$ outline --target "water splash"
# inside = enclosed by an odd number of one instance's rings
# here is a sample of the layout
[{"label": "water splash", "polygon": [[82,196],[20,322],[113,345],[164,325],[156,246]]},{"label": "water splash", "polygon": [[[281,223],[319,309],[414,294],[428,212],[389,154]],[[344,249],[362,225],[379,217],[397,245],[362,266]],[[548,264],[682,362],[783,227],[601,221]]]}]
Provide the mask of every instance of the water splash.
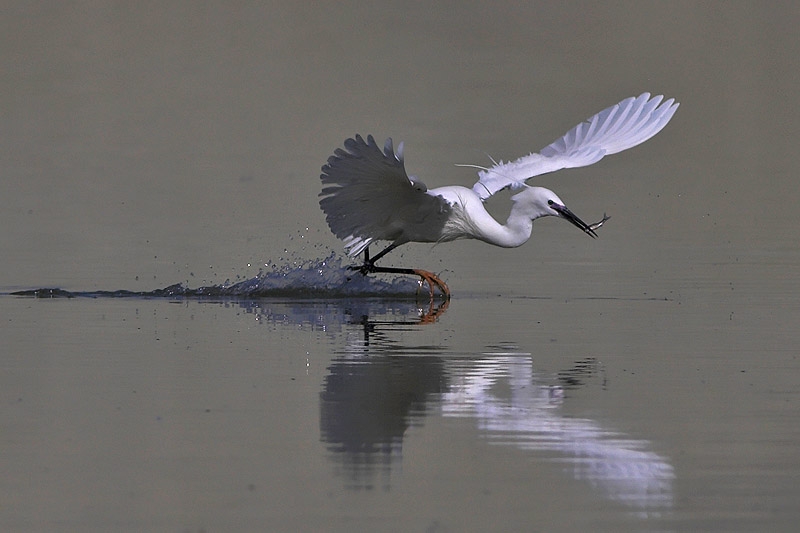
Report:
[{"label": "water splash", "polygon": [[68,291],[56,288],[46,288],[16,291],[11,295],[46,298],[95,297],[201,298],[254,298],[267,297],[322,298],[378,297],[383,298],[416,298],[418,294],[427,294],[426,290],[420,291],[421,286],[417,278],[406,276],[381,277],[377,275],[365,276],[349,268],[335,252],[331,252],[326,258],[296,261],[286,265],[265,264],[266,270],[262,269],[255,277],[232,283],[228,281],[222,284],[192,288],[183,283],[174,284],[161,289],[146,291],[117,290],[113,291]]}]

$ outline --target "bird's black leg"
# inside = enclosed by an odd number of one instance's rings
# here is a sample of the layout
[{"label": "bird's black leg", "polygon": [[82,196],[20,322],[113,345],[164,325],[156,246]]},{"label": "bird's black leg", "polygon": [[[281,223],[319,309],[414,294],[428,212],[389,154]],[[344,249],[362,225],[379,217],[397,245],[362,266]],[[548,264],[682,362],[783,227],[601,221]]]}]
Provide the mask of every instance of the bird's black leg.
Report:
[{"label": "bird's black leg", "polygon": [[[368,254],[365,258],[365,262],[366,262],[374,266],[374,263],[378,260],[397,247],[395,244],[391,244],[371,259],[368,258]],[[367,253],[367,250],[364,251]]]},{"label": "bird's black leg", "polygon": [[349,269],[354,270],[358,270],[362,275],[366,275],[370,273],[393,273],[419,276],[428,284],[431,300],[434,296],[434,286],[438,287],[445,299],[449,301],[450,295],[449,289],[445,283],[434,274],[430,272],[418,269],[399,268],[391,267],[380,267],[375,265],[376,261],[398,246],[391,244],[370,259],[368,246],[364,251],[364,263],[360,266],[350,266]]},{"label": "bird's black leg", "polygon": [[360,271],[362,275],[366,275],[374,271],[374,263],[375,259],[370,259],[369,247],[367,246],[364,251],[364,262],[359,266],[353,265],[346,267],[350,270],[355,270]]},{"label": "bird's black leg", "polygon": [[371,273],[380,271],[387,272],[387,271],[375,265],[375,262],[392,250],[398,246],[391,244],[375,256],[370,258],[369,247],[367,246],[364,251],[364,261],[362,265],[358,266],[351,266],[347,269],[354,270],[358,270],[364,275]]}]

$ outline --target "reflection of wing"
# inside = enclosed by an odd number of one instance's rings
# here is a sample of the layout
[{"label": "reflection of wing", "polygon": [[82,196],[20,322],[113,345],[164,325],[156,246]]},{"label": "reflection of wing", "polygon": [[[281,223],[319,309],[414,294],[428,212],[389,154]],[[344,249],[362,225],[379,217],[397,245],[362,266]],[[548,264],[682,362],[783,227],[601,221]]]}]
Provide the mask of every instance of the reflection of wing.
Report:
[{"label": "reflection of wing", "polygon": [[362,359],[337,358],[332,362],[320,396],[320,438],[336,456],[350,482],[350,488],[366,488],[375,485],[377,473],[381,473],[385,484],[389,484],[393,466],[402,459],[403,436],[415,417],[425,413],[428,397],[441,393],[444,380],[443,365],[439,357],[397,357],[380,355]]},{"label": "reflection of wing", "polygon": [[405,235],[428,232],[432,234],[431,242],[437,239],[450,211],[450,206],[441,197],[428,194],[426,186],[421,182],[409,179],[404,167],[401,142],[396,155],[389,138],[382,152],[371,135],[365,140],[359,135],[344,141],[344,149],[337,149],[322,169],[321,179],[324,187],[321,193],[320,206],[325,213],[328,224],[334,234],[345,242],[349,255],[357,255],[373,240],[386,240],[400,244],[410,241]]},{"label": "reflection of wing", "polygon": [[[669,508],[672,504],[673,467],[664,458],[649,450],[650,443],[644,440],[631,439],[602,427],[594,420],[560,416],[557,409],[563,399],[558,388],[537,383],[529,359],[494,356],[490,359],[476,361],[471,372],[453,381],[450,391],[444,395],[442,409],[446,416],[476,417],[480,429],[486,433],[493,443],[511,445],[521,449],[555,452],[562,456],[561,460],[571,465],[574,478],[590,481],[602,490],[605,496],[639,509],[654,510]],[[499,398],[493,392],[498,390],[497,383],[505,378],[509,381],[510,397]]]},{"label": "reflection of wing", "polygon": [[507,187],[514,189],[522,187],[526,179],[565,168],[573,168],[591,165],[604,157],[633,147],[646,141],[659,132],[669,121],[679,105],[670,99],[659,105],[664,96],[656,96],[651,99],[649,93],[644,93],[638,97],[632,97],[606,109],[574,127],[566,134],[538,152],[507,163],[500,162],[493,167],[479,172],[479,180],[473,187],[473,191],[484,199]]}]

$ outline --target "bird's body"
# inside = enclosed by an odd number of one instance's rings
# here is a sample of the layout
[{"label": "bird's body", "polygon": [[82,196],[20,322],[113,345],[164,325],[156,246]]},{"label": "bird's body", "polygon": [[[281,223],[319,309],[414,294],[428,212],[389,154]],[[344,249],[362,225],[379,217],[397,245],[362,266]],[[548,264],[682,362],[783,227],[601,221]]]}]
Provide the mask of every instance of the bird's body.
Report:
[{"label": "bird's body", "polygon": [[[440,236],[435,242],[447,242],[459,239],[471,238],[504,248],[514,248],[522,245],[530,238],[534,219],[542,216],[532,212],[530,208],[536,205],[536,199],[532,198],[546,189],[529,187],[519,194],[512,197],[514,204],[505,224],[501,224],[485,209],[483,200],[471,189],[459,186],[446,186],[428,191],[429,194],[441,197],[450,204],[451,214],[443,226]],[[553,193],[552,198],[558,198]]]},{"label": "bird's body", "polygon": [[[465,238],[478,239],[493,245],[510,248],[520,246],[530,238],[534,220],[544,216],[555,216],[566,219],[591,236],[596,237],[595,230],[609,218],[588,226],[571,212],[556,194],[545,188],[527,186],[524,181],[534,176],[561,169],[590,165],[603,157],[640,144],[659,132],[671,118],[678,106],[672,99],[661,103],[662,97],[645,93],[638,97],[626,99],[588,119],[542,150],[508,163],[499,162],[490,168],[480,167],[479,179],[472,188],[450,186],[428,189],[420,180],[408,176],[405,170],[401,142],[395,154],[390,138],[381,151],[371,135],[365,140],[359,135],[345,141],[343,150],[338,148],[322,169],[323,188],[320,203],[332,232],[343,241],[350,257],[364,253],[365,261],[359,269],[363,274],[379,271],[419,274],[429,283],[432,295],[434,283],[447,295],[447,286],[434,275],[425,271],[376,267],[375,262],[396,247],[409,242],[445,242]],[[505,225],[496,221],[483,206],[485,200],[505,187],[520,191],[511,198],[513,205]],[[368,247],[373,241],[390,241],[389,247],[370,259]]]}]

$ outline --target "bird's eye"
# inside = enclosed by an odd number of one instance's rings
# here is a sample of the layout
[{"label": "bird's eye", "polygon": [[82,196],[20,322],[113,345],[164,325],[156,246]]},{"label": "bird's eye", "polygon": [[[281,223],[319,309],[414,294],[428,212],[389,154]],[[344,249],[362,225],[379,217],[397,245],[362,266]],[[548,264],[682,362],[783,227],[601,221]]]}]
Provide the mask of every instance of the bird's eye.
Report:
[{"label": "bird's eye", "polygon": [[548,202],[547,202],[549,206],[551,206],[555,203],[554,202],[553,200],[548,200]]}]

